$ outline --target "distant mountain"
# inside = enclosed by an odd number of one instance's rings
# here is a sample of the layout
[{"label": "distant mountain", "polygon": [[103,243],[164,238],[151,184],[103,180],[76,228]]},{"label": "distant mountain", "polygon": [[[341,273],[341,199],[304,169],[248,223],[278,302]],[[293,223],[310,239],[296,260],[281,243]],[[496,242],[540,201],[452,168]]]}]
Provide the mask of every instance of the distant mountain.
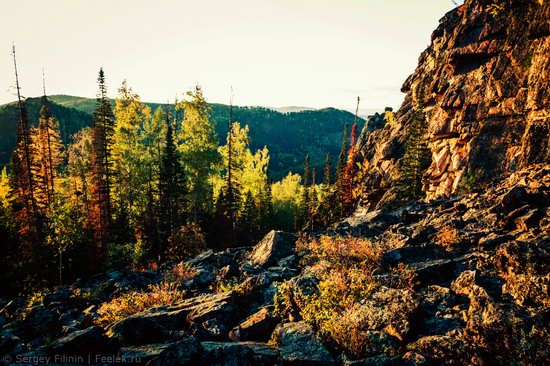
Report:
[{"label": "distant mountain", "polygon": [[291,106],[285,106],[287,107],[271,108],[270,109],[283,113],[301,112],[304,111],[312,111],[316,109],[314,108],[307,107]]},{"label": "distant mountain", "polygon": [[[347,122],[351,123],[354,117],[352,113],[332,108],[316,110],[310,109],[282,112],[263,107],[234,107],[233,114],[235,120],[250,126],[251,148],[255,149],[267,146],[270,152],[270,175],[272,179],[279,180],[290,172],[301,172],[305,155],[310,154],[311,165],[317,169],[319,180],[325,163],[326,154],[330,152],[334,162],[340,150],[343,125]],[[95,99],[64,95],[49,96],[52,113],[60,122],[63,140],[70,143],[70,136],[84,127],[91,125]],[[0,105],[0,166],[8,164],[15,145],[16,137],[15,127],[18,116],[16,103]],[[229,106],[221,104],[212,104],[211,118],[215,123],[220,142],[223,144],[228,130],[227,122]],[[37,124],[40,107],[40,98],[28,98],[26,102],[28,107],[30,120]],[[145,103],[154,110],[164,104],[152,103]],[[362,129],[365,123],[364,119],[359,119],[359,129]]]}]

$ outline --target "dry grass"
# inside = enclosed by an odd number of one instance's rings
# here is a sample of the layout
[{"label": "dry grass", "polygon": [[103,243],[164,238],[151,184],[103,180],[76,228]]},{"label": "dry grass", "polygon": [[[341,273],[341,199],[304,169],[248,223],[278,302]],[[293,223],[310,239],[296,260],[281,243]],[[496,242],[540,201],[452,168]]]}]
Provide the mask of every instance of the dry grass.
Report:
[{"label": "dry grass", "polygon": [[149,308],[166,305],[171,305],[180,301],[183,299],[183,295],[176,284],[172,283],[164,282],[160,284],[150,286],[147,292],[138,292],[134,291],[114,298],[110,301],[102,304],[98,311],[99,316],[96,320],[96,324],[104,327],[129,316],[143,311]]}]

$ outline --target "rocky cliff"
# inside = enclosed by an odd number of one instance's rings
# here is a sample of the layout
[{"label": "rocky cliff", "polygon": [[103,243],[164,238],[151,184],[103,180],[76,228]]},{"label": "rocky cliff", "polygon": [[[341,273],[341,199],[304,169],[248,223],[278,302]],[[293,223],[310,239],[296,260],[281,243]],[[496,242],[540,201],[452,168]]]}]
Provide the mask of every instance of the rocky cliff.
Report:
[{"label": "rocky cliff", "polygon": [[433,34],[430,46],[421,55],[417,69],[405,82],[402,89],[406,96],[403,104],[396,114],[394,122],[372,132],[366,127],[358,140],[362,156],[370,162],[370,170],[365,179],[371,208],[383,200],[391,183],[395,179],[415,107],[423,108],[428,121],[429,145],[432,155],[432,162],[424,178],[424,189],[428,199],[454,194],[465,179],[480,183],[504,176],[533,164],[550,160],[550,94],[548,88],[550,67],[550,3],[526,0],[505,2],[506,8],[498,14],[490,14],[484,1],[467,0],[465,4],[448,13]]}]

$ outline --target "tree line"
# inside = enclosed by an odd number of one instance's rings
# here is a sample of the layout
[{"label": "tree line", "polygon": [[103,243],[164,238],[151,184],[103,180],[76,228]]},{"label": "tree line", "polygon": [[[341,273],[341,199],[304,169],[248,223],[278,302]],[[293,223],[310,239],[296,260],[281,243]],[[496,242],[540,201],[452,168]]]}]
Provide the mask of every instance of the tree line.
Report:
[{"label": "tree line", "polygon": [[15,80],[18,96],[17,145],[12,157],[9,171],[4,169],[0,178],[0,235],[6,239],[2,241],[3,290],[19,292],[38,287],[67,282],[112,267],[146,268],[152,263],[183,259],[209,248],[217,250],[235,246],[252,245],[271,229],[294,231],[322,229],[350,212],[356,200],[353,181],[357,171],[356,152],[357,125],[354,120],[348,141],[348,124],[344,129],[342,146],[335,170],[328,153],[323,176],[310,166],[306,155],[302,175],[290,173],[280,181],[272,182],[268,175],[269,152],[266,147],[251,152],[249,128],[234,120],[231,106],[227,117],[228,131],[225,145],[219,146],[214,124],[210,118],[210,108],[200,87],[196,86],[170,107],[151,110],[125,81],[119,87],[114,109],[107,97],[107,84],[103,70],[99,70],[97,95],[92,125],[74,134],[69,144],[63,144],[58,123],[50,111],[45,88],[37,128],[29,120],[24,99],[21,95],[14,49]]}]

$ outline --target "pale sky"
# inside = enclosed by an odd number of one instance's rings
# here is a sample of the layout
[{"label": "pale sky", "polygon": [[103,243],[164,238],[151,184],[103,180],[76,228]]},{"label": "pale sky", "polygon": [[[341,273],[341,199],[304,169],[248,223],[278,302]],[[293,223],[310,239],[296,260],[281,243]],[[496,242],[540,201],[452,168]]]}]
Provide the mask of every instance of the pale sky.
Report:
[{"label": "pale sky", "polygon": [[0,104],[13,100],[13,66],[11,56],[12,41],[16,43],[21,86],[24,96],[36,96],[42,93],[41,69],[45,69],[48,94],[64,94],[95,97],[97,73],[101,65],[105,70],[110,96],[115,98],[117,88],[125,78],[144,101],[157,102],[172,100],[197,83],[201,84],[209,102],[228,103],[231,84],[235,91],[235,103],[239,105],[329,107],[354,109],[356,96],[361,96],[363,108],[399,107],[403,97],[400,88],[406,77],[414,71],[420,54],[429,44],[430,36],[441,17],[455,5],[450,0],[112,0],[2,0],[0,18]]}]

